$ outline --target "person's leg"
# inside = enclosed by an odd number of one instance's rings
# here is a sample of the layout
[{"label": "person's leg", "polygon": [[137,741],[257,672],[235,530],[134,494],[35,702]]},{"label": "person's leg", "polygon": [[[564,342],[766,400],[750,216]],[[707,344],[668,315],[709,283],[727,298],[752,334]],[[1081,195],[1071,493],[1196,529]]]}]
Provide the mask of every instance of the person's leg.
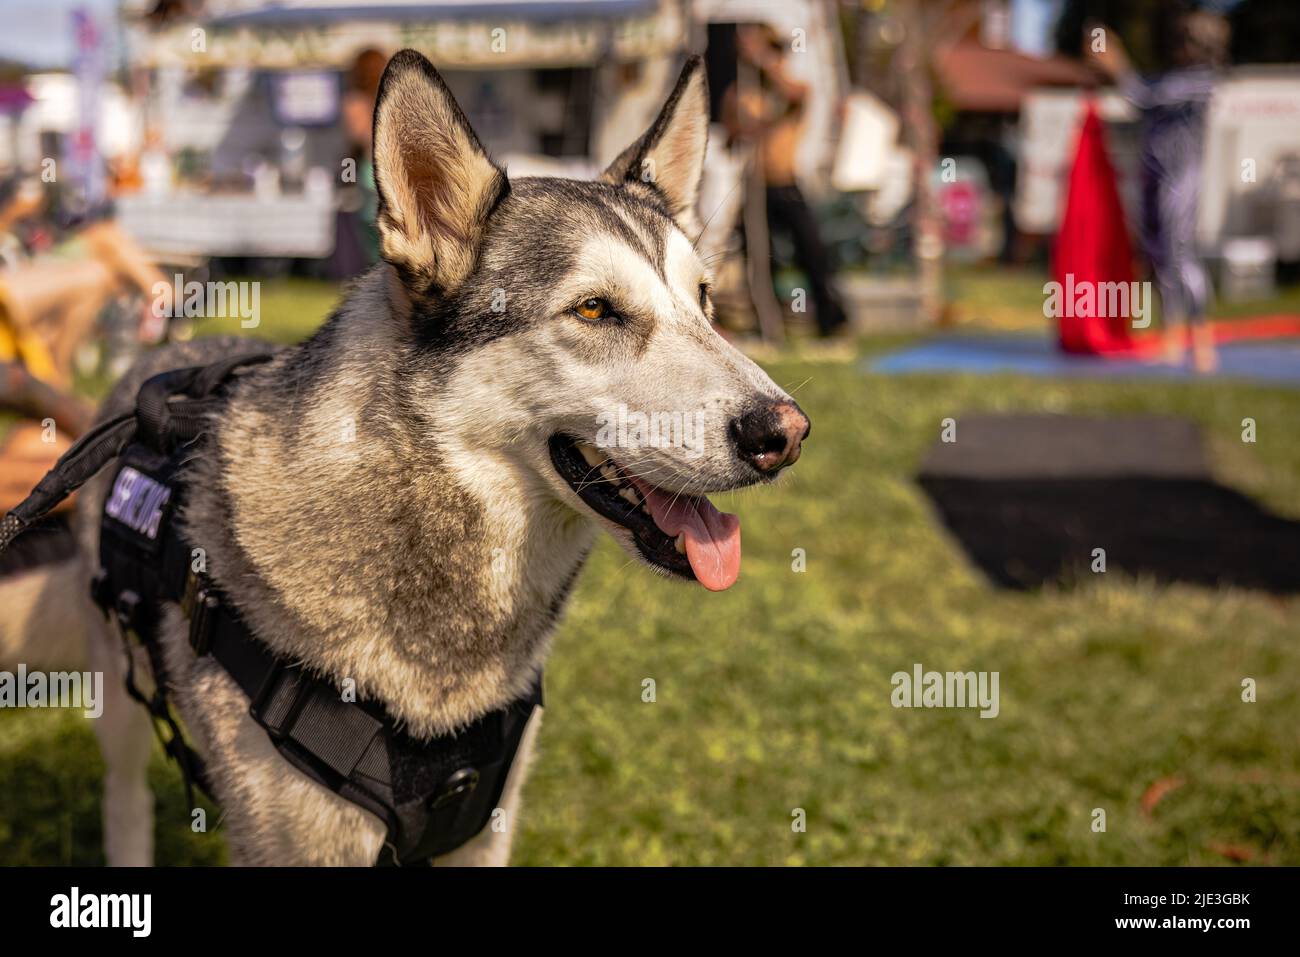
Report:
[{"label": "person's leg", "polygon": [[5,273],[3,284],[3,304],[7,320],[19,331],[34,335],[44,342],[53,362],[56,381],[53,385],[66,385],[71,379],[71,359],[77,345],[89,332],[100,310],[116,288],[114,274],[108,266],[96,259],[74,260],[43,259]]},{"label": "person's leg", "polygon": [[1149,262],[1161,302],[1161,324],[1165,338],[1164,361],[1173,364],[1182,364],[1185,355],[1186,341],[1185,318],[1186,314],[1181,285],[1177,280],[1166,192],[1166,174],[1152,157],[1144,155],[1142,169],[1141,218],[1141,244]]},{"label": "person's leg", "polygon": [[833,286],[833,277],[828,255],[822,243],[815,217],[797,186],[769,187],[768,194],[769,220],[773,226],[779,226],[788,231],[794,242],[796,262],[807,276],[815,310],[815,319],[820,335],[832,335],[846,323],[846,317]]},{"label": "person's leg", "polygon": [[110,268],[116,274],[131,283],[145,296],[152,297],[154,288],[159,284],[170,285],[169,281],[146,252],[124,231],[111,222],[99,222],[87,227],[81,234],[95,257]]},{"label": "person's leg", "polygon": [[1196,229],[1200,180],[1199,164],[1192,163],[1178,173],[1168,185],[1166,202],[1167,216],[1169,221],[1172,268],[1179,291],[1180,301],[1189,329],[1194,367],[1200,372],[1214,372],[1218,367],[1218,358],[1211,330],[1206,320],[1210,294],[1210,284],[1196,245]]},{"label": "person's leg", "polygon": [[158,308],[157,291],[159,286],[170,288],[171,284],[148,254],[127,233],[111,222],[99,222],[87,227],[81,235],[94,256],[117,276],[121,285],[135,288],[149,301],[149,309],[142,315],[137,336],[143,341],[155,343],[162,339],[167,329],[167,318]]},{"label": "person's leg", "polygon": [[75,354],[79,346],[93,335],[99,315],[109,300],[112,292],[111,287],[97,294],[89,295],[81,300],[69,303],[65,309],[55,317],[56,322],[51,323],[51,351],[56,366],[64,377],[65,383],[70,381]]},{"label": "person's leg", "polygon": [[1169,364],[1181,365],[1185,358],[1188,345],[1187,336],[1186,307],[1184,303],[1181,284],[1177,281],[1175,272],[1167,257],[1161,266],[1153,266],[1161,303],[1163,332],[1165,337],[1164,358]]},{"label": "person's leg", "polygon": [[1213,331],[1206,317],[1209,295],[1209,284],[1204,267],[1198,256],[1193,254],[1184,261],[1182,269],[1183,283],[1187,293],[1189,325],[1194,366],[1198,372],[1207,373],[1216,371],[1219,366],[1219,358],[1215,344]]},{"label": "person's leg", "polygon": [[31,374],[22,363],[14,362],[0,362],[0,410],[14,412],[23,417],[39,422],[51,417],[63,434],[74,439],[88,429],[94,420],[94,407],[75,396],[59,391]]}]

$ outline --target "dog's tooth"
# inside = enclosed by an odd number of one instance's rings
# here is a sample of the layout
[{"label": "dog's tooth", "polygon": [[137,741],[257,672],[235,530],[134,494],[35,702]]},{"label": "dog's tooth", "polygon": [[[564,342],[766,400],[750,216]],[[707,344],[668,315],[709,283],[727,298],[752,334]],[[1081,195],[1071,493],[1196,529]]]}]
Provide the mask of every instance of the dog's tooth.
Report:
[{"label": "dog's tooth", "polygon": [[600,465],[600,471],[603,478],[608,481],[614,484],[618,484],[618,478],[617,474],[609,463],[605,462]]},{"label": "dog's tooth", "polygon": [[640,506],[640,501],[633,489],[627,485],[618,489],[618,495],[635,506]]},{"label": "dog's tooth", "polygon": [[579,451],[589,466],[595,467],[599,466],[606,461],[606,458],[594,447],[586,443],[576,443]]},{"label": "dog's tooth", "polygon": [[674,542],[675,549],[678,553],[685,554],[686,552],[684,533],[679,533]]}]

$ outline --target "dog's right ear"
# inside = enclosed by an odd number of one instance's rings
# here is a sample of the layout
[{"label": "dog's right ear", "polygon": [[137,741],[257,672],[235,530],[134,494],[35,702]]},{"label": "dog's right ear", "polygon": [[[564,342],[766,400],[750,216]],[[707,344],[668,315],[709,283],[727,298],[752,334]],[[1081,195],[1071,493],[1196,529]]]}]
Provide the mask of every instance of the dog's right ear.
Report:
[{"label": "dog's right ear", "polygon": [[472,270],[489,213],[510,188],[505,173],[491,161],[433,64],[416,51],[408,49],[397,53],[389,62],[381,80],[376,104],[373,133],[375,182],[379,198],[377,221],[382,257],[394,266],[411,292],[418,296],[445,293],[459,284]]}]

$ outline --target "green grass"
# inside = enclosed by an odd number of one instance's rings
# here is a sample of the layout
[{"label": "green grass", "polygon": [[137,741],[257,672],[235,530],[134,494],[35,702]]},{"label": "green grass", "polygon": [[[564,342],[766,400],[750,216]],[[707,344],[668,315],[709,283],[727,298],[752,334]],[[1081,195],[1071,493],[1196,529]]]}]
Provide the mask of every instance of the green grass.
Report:
[{"label": "green grass", "polygon": [[[1300,519],[1300,392],[1239,384],[1098,382],[962,376],[886,377],[863,374],[852,364],[791,358],[768,364],[776,381],[793,388],[815,425],[801,463],[781,485],[714,499],[743,516],[744,562],[739,584],[719,595],[657,579],[604,540],[592,558],[557,637],[548,670],[540,753],[527,789],[514,861],[525,864],[1215,864],[1236,847],[1254,863],[1300,864],[1300,600],[1241,591],[1158,585],[1107,574],[1072,588],[1020,594],[994,589],[969,565],[912,480],[920,458],[947,416],[1010,410],[1106,414],[1160,412],[1189,416],[1205,426],[1220,477],[1284,514]],[[0,714],[0,863],[100,861],[98,758],[86,721],[69,714]],[[889,676],[915,662],[936,670],[999,670],[1002,714],[992,721],[960,710],[895,710]],[[159,859],[165,863],[220,861],[220,836],[190,834],[177,774],[158,757],[153,775],[160,792]],[[325,310],[327,296],[284,294],[295,323]],[[1140,800],[1152,783],[1182,780],[1148,815]],[[1259,444],[1242,445],[1239,422],[1248,415],[1259,423]],[[1257,679],[1258,703],[1240,701],[1241,678]],[[1089,828],[1094,807],[1107,812],[1106,833]],[[795,808],[807,812],[806,833],[791,831]],[[807,571],[791,570],[795,548],[806,550]],[[654,703],[641,700],[646,678],[657,683]]]},{"label": "green grass", "polygon": [[[1296,394],[1245,388],[1048,384],[1016,378],[862,378],[850,366],[780,364],[772,370],[783,384],[809,380],[798,396],[816,423],[813,437],[789,485],[735,497],[744,522],[745,564],[739,586],[722,596],[688,592],[629,568],[616,548],[604,545],[591,565],[558,640],[546,688],[551,705],[518,856],[525,863],[1213,864],[1216,844],[1249,847],[1259,861],[1300,863],[1299,656],[1294,645],[1297,603],[1258,595],[1101,578],[1077,590],[1018,595],[989,588],[936,523],[911,475],[943,418],[981,410],[1031,409],[1099,414],[1151,410],[1191,415],[1224,445],[1235,440],[1247,413],[1279,430],[1251,464],[1252,490],[1293,515],[1300,450],[1285,431],[1299,404]],[[982,721],[972,712],[892,709],[888,676],[918,661],[938,670],[999,670],[1003,704],[1000,718]],[[1176,774],[1187,781],[1145,817],[1138,800],[1150,784]],[[1239,701],[1243,675],[1267,689],[1253,706]],[[639,687],[646,676],[658,682],[658,702],[642,704]],[[808,813],[808,833],[791,833],[791,809]],[[791,572],[791,549],[807,549],[807,572]],[[1091,833],[1090,813],[1107,809],[1107,833]]]}]

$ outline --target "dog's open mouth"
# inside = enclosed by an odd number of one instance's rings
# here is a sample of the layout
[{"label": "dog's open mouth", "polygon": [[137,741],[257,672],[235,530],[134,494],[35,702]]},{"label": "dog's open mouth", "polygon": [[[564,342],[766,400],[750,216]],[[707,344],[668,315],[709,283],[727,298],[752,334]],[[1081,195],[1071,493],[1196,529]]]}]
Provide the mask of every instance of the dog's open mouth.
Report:
[{"label": "dog's open mouth", "polygon": [[628,530],[642,556],[650,563],[676,575],[697,581],[714,592],[729,588],[738,578],[741,558],[740,523],[736,516],[718,511],[706,497],[687,496],[663,490],[627,472],[602,450],[562,433],[551,437],[548,448],[555,468],[587,506],[606,519]]}]

